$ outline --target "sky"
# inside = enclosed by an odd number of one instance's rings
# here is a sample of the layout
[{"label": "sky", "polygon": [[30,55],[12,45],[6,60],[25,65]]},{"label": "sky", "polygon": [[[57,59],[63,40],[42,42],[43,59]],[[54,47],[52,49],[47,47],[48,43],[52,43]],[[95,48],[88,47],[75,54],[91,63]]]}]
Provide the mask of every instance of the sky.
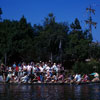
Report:
[{"label": "sky", "polygon": [[73,21],[74,23],[75,18],[78,18],[82,27],[83,30],[87,29],[88,27],[85,22],[84,20],[87,20],[89,16],[89,12],[86,11],[86,7],[87,8],[91,5],[92,8],[96,10],[95,12],[95,16],[94,14],[92,14],[92,18],[94,22],[97,22],[97,25],[96,30],[93,26],[92,29],[93,41],[97,41],[100,42],[100,0],[0,0],[0,8],[2,8],[3,13],[2,17],[3,21],[5,19],[14,20],[18,20],[18,22],[23,15],[27,20],[27,22],[31,23],[33,27],[34,24],[42,24],[44,20],[44,18],[48,16],[49,13],[53,13],[55,17],[57,22],[68,22],[70,25]]}]

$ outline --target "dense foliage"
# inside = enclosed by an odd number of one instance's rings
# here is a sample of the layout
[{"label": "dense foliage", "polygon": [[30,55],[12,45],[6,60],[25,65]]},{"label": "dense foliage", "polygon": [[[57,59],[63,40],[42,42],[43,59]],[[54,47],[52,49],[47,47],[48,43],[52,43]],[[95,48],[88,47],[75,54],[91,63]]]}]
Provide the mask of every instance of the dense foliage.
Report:
[{"label": "dense foliage", "polygon": [[[5,63],[6,64],[11,64],[15,61],[17,62],[21,62],[26,61],[24,62],[35,61],[48,61],[50,60],[54,62],[60,62],[64,64],[66,68],[72,68],[73,65],[77,66],[77,62],[85,62],[86,59],[94,59],[97,61],[99,61],[100,53],[100,47],[99,43],[96,43],[92,42],[92,35],[88,33],[90,32],[87,30],[82,30],[82,28],[78,19],[76,18],[74,22],[72,24],[68,25],[68,23],[64,22],[65,23],[60,23],[56,22],[55,17],[51,12],[44,20],[43,24],[42,25],[38,25],[34,24],[34,26],[27,22],[26,18],[23,15],[22,18],[18,21],[13,21],[5,19],[0,21],[0,61]],[[2,13],[2,12],[0,9],[0,17]],[[83,63],[79,64],[83,66]],[[73,67],[74,70],[77,67]]]}]

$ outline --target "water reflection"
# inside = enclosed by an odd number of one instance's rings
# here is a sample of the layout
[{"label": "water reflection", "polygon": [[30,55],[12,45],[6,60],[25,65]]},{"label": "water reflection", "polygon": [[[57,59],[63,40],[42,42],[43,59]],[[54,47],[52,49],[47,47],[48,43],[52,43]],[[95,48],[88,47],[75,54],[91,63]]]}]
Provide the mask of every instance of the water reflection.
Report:
[{"label": "water reflection", "polygon": [[100,89],[99,84],[91,85],[73,85],[75,86],[71,85],[4,85],[0,84],[0,100],[100,100]]}]

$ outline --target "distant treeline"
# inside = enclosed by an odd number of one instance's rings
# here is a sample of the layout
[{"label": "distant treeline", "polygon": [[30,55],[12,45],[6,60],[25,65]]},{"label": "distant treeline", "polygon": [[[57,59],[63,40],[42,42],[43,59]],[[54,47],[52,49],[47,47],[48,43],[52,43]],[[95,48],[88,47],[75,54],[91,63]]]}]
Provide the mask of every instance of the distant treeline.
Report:
[{"label": "distant treeline", "polygon": [[18,21],[13,20],[13,21],[7,19],[3,20],[0,21],[0,61],[7,64],[11,64],[15,61],[16,62],[25,62],[36,61],[34,62],[43,61],[48,61],[50,60],[54,62],[59,62],[65,64],[68,68],[72,67],[75,62],[80,61],[78,62],[83,62],[87,59],[96,59],[96,61],[99,61],[100,55],[100,47],[99,43],[96,43],[92,42],[92,35],[91,33],[90,35],[88,30],[82,30],[82,28],[78,19],[76,18],[74,22],[69,25],[67,22],[62,22],[60,23],[56,22],[55,17],[52,12],[46,17],[44,18],[44,22],[40,25],[34,24],[33,26],[29,23],[27,23],[27,21],[25,17],[24,16]]}]

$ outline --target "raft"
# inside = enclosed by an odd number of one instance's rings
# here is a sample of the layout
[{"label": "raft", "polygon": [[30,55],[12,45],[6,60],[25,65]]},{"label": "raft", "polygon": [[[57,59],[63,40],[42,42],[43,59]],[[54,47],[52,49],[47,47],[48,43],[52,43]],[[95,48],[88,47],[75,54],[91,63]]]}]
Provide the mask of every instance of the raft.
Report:
[{"label": "raft", "polygon": [[92,84],[97,84],[98,83],[99,85],[100,81],[95,81],[97,82],[80,82],[79,84],[75,83],[36,83],[38,82],[34,83],[10,83],[0,82],[0,86],[2,83],[2,85],[4,84],[8,84],[11,85],[9,84],[14,85],[12,84],[19,85],[79,85]]}]

